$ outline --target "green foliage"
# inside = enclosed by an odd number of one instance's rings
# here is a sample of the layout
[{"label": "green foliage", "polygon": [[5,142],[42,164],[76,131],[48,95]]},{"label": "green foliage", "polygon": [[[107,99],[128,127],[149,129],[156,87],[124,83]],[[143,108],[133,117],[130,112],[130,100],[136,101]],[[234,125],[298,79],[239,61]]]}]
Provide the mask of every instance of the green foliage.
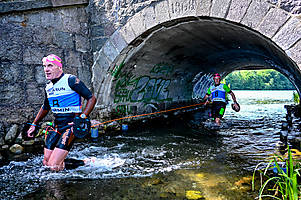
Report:
[{"label": "green foliage", "polygon": [[297,92],[293,92],[293,98],[295,103],[300,104],[300,98],[298,93]]},{"label": "green foliage", "polygon": [[231,89],[236,90],[292,90],[296,89],[294,87],[286,77],[279,72],[275,70],[270,69],[267,69],[263,70],[245,70],[235,71],[229,74],[225,79],[226,83],[231,85]]},{"label": "green foliage", "polygon": [[[255,175],[256,171],[259,171],[261,176],[263,175],[267,180],[263,183],[261,181],[261,186],[259,192],[258,199],[262,200],[265,196],[273,199],[286,200],[298,200],[298,196],[300,196],[300,189],[301,185],[298,184],[298,177],[300,177],[300,161],[294,160],[292,155],[292,151],[288,147],[288,156],[286,160],[283,157],[276,155],[271,159],[267,167],[263,170],[257,169],[261,163],[256,167],[253,174],[252,184],[252,188],[254,191],[255,179]],[[267,174],[268,169],[272,169],[277,168],[277,175],[270,177]],[[284,168],[279,165],[280,162],[284,162],[285,164]]]}]

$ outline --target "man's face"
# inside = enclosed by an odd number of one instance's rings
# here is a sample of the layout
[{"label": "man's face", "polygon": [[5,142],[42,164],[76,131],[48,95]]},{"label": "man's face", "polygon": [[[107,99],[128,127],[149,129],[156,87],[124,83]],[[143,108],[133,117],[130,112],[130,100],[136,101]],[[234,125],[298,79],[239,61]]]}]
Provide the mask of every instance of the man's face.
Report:
[{"label": "man's face", "polygon": [[220,78],[219,77],[215,77],[214,79],[215,85],[219,85],[220,83]]},{"label": "man's face", "polygon": [[43,64],[44,68],[45,75],[47,80],[51,80],[57,78],[59,78],[63,72],[62,68],[50,62],[46,62]]}]

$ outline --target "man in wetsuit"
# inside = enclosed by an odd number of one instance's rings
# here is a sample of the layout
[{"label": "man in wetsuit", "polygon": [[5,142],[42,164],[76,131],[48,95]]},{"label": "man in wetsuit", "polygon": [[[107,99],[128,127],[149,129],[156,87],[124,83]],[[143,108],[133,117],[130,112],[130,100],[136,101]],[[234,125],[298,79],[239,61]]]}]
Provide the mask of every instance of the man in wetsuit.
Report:
[{"label": "man in wetsuit", "polygon": [[[76,76],[63,73],[62,64],[62,60],[57,56],[53,54],[43,58],[43,63],[45,75],[48,82],[45,89],[45,100],[36,117],[27,132],[28,137],[32,137],[37,124],[47,115],[51,109],[55,117],[54,121],[54,125],[50,128],[45,136],[44,158],[43,163],[45,166],[49,166],[51,170],[59,171],[64,169],[64,161],[73,144],[75,137],[73,133],[73,121],[76,115],[81,117],[79,118],[86,118],[94,108],[96,101],[95,97],[82,81],[79,80]],[[86,108],[82,111],[81,97],[87,100]]]},{"label": "man in wetsuit", "polygon": [[239,110],[239,105],[236,100],[236,98],[234,94],[226,84],[222,84],[220,83],[221,79],[221,76],[217,73],[213,75],[214,82],[214,86],[210,86],[204,98],[204,100],[207,100],[205,104],[205,105],[209,103],[208,98],[211,94],[212,98],[212,116],[214,119],[216,124],[219,125],[221,124],[220,121],[224,114],[226,106],[226,93],[229,93],[231,96],[234,102],[233,109],[238,110]]}]

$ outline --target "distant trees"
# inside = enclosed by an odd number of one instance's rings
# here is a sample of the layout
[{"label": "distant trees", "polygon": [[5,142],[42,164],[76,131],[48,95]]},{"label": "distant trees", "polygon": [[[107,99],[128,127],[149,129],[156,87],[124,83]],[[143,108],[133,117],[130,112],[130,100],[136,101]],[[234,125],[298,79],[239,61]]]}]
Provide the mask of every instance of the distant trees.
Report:
[{"label": "distant trees", "polygon": [[294,90],[295,88],[291,82],[283,75],[279,72],[275,70],[270,69],[266,69],[264,70],[245,70],[235,71],[229,74],[224,80],[233,90]]}]

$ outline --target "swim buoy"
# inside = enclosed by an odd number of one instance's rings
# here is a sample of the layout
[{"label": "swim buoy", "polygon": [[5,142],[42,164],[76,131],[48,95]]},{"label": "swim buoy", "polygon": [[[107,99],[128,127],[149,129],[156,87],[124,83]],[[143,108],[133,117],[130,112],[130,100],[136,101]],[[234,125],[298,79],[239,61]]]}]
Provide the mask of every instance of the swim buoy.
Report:
[{"label": "swim buoy", "polygon": [[236,105],[237,103],[237,107],[234,106],[234,104],[231,104],[232,109],[237,112],[241,111],[240,110],[240,106],[237,102]]}]

